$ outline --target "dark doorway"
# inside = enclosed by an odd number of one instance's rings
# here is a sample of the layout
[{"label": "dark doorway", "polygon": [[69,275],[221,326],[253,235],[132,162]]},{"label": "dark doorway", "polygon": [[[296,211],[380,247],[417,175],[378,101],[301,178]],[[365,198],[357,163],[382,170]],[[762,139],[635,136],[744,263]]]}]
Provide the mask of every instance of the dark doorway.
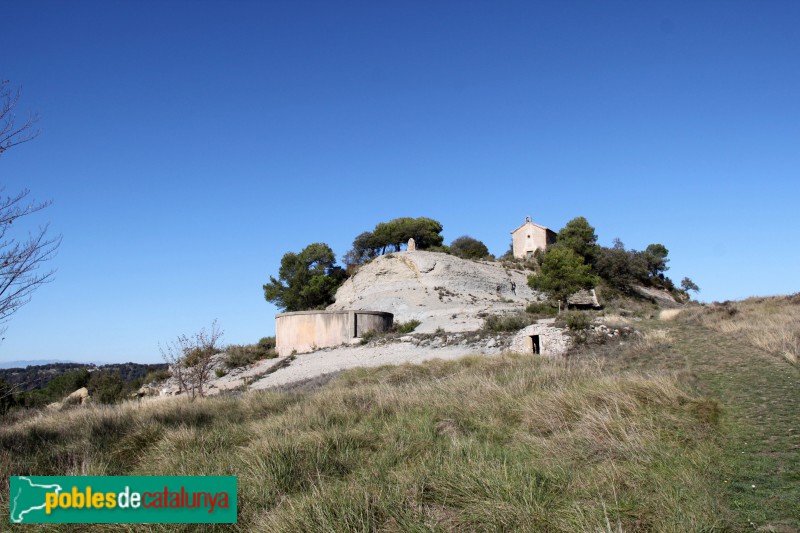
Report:
[{"label": "dark doorway", "polygon": [[540,339],[539,335],[534,335],[530,336],[531,340],[533,354],[540,354]]}]

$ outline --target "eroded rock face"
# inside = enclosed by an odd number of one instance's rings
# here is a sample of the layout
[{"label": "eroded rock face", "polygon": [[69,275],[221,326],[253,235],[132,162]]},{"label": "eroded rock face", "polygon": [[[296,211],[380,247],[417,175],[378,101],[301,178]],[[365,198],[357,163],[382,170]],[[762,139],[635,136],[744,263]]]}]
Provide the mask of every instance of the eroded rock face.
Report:
[{"label": "eroded rock face", "polygon": [[329,310],[373,310],[393,313],[395,322],[404,322],[414,319],[422,322],[414,332],[429,333],[440,327],[446,331],[473,331],[481,328],[485,314],[499,314],[521,311],[532,301],[542,298],[527,285],[528,271],[503,268],[500,263],[467,260],[446,254],[422,251],[408,251],[386,254],[365,265],[338,289],[335,303],[328,307]]},{"label": "eroded rock face", "polygon": [[649,298],[659,305],[660,307],[667,308],[678,308],[680,305],[670,293],[664,289],[659,289],[652,287],[646,287],[639,285],[634,285],[633,289],[642,296]]}]

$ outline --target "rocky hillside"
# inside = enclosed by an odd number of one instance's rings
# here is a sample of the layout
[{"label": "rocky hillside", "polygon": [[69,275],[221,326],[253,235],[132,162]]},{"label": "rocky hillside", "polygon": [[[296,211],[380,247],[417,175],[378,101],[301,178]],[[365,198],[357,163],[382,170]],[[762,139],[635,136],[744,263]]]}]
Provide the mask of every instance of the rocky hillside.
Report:
[{"label": "rocky hillside", "polygon": [[378,257],[364,266],[343,284],[336,294],[336,302],[328,308],[334,310],[350,309],[387,311],[393,313],[396,323],[415,319],[421,322],[416,331],[422,333],[433,332],[439,327],[452,332],[476,330],[480,328],[486,315],[518,311],[523,310],[529,302],[542,298],[527,286],[528,271],[503,268],[500,263],[468,260],[445,254],[425,251],[393,253]]}]

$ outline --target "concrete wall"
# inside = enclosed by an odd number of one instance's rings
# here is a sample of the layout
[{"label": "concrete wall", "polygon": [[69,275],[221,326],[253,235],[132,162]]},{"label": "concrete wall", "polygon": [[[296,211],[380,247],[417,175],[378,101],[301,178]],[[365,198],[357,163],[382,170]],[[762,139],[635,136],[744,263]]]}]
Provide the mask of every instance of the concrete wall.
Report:
[{"label": "concrete wall", "polygon": [[544,227],[535,224],[528,220],[524,225],[512,232],[513,256],[519,258],[525,258],[534,252],[538,249],[546,249],[548,245],[553,244],[556,236],[555,232]]},{"label": "concrete wall", "polygon": [[336,346],[353,342],[367,331],[372,330],[381,332],[389,329],[392,325],[393,317],[391,313],[372,311],[301,311],[276,315],[276,348],[279,355],[288,355],[293,352],[300,353],[307,353],[319,348]]}]

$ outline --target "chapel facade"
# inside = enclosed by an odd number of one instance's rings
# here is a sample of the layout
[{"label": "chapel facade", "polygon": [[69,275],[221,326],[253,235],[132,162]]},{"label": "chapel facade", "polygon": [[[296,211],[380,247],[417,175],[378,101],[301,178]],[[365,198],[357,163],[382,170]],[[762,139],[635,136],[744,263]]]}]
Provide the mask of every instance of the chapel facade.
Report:
[{"label": "chapel facade", "polygon": [[532,222],[531,216],[525,218],[525,223],[520,226],[511,232],[513,255],[516,258],[526,259],[531,258],[537,249],[545,250],[550,245],[556,243],[556,233],[548,228]]}]

